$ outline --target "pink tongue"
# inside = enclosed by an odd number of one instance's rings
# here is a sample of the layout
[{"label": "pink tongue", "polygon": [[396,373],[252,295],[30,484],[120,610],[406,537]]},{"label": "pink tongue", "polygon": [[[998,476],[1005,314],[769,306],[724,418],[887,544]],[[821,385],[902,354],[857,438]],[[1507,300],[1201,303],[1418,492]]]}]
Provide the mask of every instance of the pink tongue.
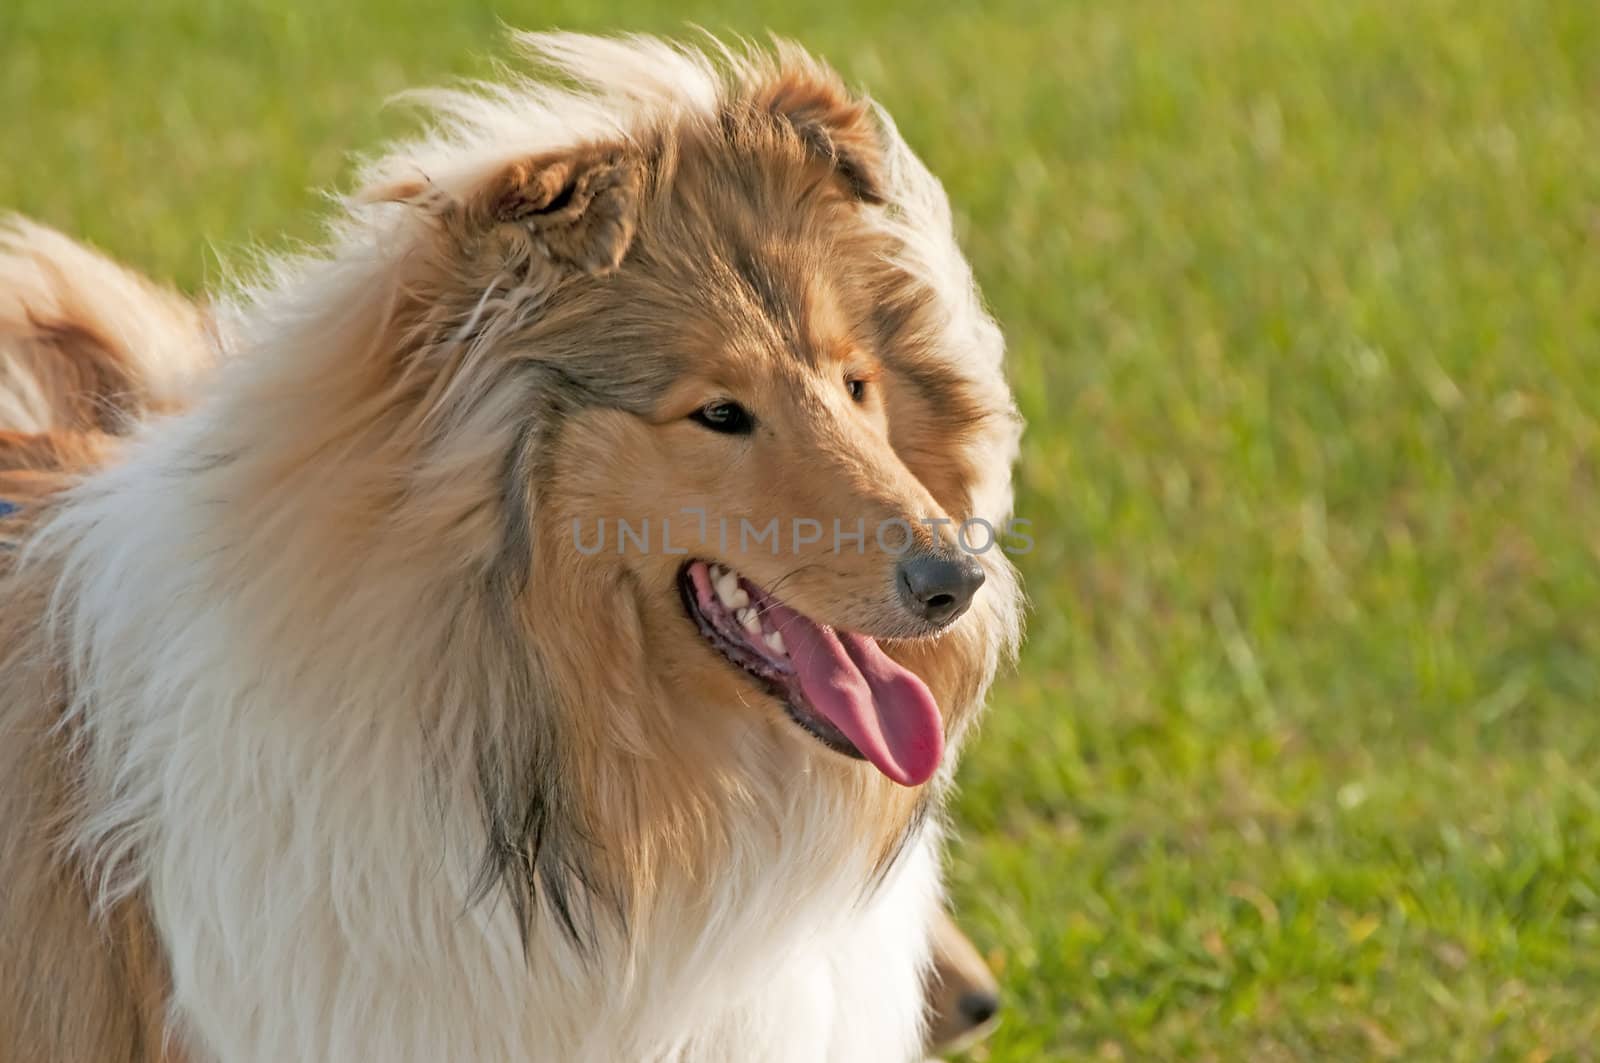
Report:
[{"label": "pink tongue", "polygon": [[920,678],[888,657],[871,637],[826,629],[788,608],[771,601],[765,614],[771,627],[781,633],[802,691],[812,706],[843,733],[886,777],[901,785],[914,786],[926,782],[938,768],[943,750],[943,725],[935,700]]}]

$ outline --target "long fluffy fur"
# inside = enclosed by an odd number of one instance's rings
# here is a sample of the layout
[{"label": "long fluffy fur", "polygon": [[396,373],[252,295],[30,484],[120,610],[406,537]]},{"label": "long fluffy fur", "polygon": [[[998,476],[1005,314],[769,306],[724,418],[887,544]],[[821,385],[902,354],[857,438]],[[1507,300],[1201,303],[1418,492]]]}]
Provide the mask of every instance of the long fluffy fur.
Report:
[{"label": "long fluffy fur", "polygon": [[[953,514],[1005,520],[1018,427],[1000,370],[1001,344],[956,247],[942,190],[889,125],[843,95],[832,75],[798,52],[704,55],[655,41],[544,35],[522,43],[581,89],[530,82],[432,95],[437,130],[374,164],[324,256],[279,262],[259,285],[219,309],[220,330],[51,233],[16,228],[0,270],[15,298],[0,313],[14,359],[0,382],[0,413],[19,427],[128,432],[80,482],[29,507],[27,544],[7,556],[0,728],[23,737],[0,752],[0,871],[32,883],[0,913],[0,935],[36,951],[67,942],[48,989],[1,977],[0,1023],[19,1026],[18,1058],[84,1058],[125,1037],[130,1060],[170,1051],[198,1059],[905,1060],[919,1049],[928,924],[938,897],[936,794],[900,791],[858,765],[804,746],[781,721],[757,725],[683,700],[653,654],[650,606],[624,607],[630,583],[568,573],[544,520],[557,499],[585,489],[566,470],[573,410],[639,402],[661,383],[605,351],[577,319],[595,290],[569,278],[615,270],[631,238],[632,197],[665,195],[629,169],[642,156],[688,180],[697,145],[727,134],[802,171],[837,175],[849,211],[903,299],[887,301],[924,422],[909,418],[894,447],[922,481],[906,488]],[[985,557],[990,583],[970,614],[934,643],[906,643],[901,655],[934,686],[959,741],[1018,633],[1016,577],[1001,558]],[[528,157],[580,168],[581,228],[537,229],[568,195],[541,197]],[[533,228],[480,235],[476,203],[511,180]],[[61,365],[120,368],[87,407],[66,400]],[[560,359],[569,352],[614,368],[576,387]],[[75,352],[44,319],[94,325]],[[121,927],[98,952],[88,940],[102,926]]]},{"label": "long fluffy fur", "polygon": [[0,227],[0,431],[36,434],[58,431],[126,432],[143,419],[176,409],[186,401],[192,381],[214,361],[215,347],[202,313],[193,304],[150,283],[51,230],[18,218]]}]

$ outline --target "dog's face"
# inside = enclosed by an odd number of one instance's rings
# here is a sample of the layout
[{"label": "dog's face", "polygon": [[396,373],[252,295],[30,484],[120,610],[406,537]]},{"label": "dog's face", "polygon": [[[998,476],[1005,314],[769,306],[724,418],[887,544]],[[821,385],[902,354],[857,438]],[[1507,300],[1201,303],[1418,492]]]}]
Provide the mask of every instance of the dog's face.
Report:
[{"label": "dog's face", "polygon": [[871,215],[877,208],[831,159],[819,158],[787,117],[753,109],[736,122],[678,137],[671,156],[642,159],[638,207],[627,223],[634,235],[614,268],[572,284],[570,301],[555,313],[563,336],[538,342],[582,352],[563,363],[575,408],[563,418],[540,511],[541,534],[565,555],[557,568],[625,588],[637,610],[646,656],[683,695],[740,714],[787,714],[796,739],[869,760],[896,783],[922,784],[938,767],[946,725],[935,693],[878,640],[933,640],[960,621],[984,586],[986,568],[958,539],[957,525],[972,513],[959,465],[972,424],[990,413],[954,377],[935,370],[916,325],[935,310],[935,296],[892,262],[897,248]]},{"label": "dog's face", "polygon": [[[859,756],[900,785],[926,783],[993,665],[995,639],[960,635],[963,625],[1009,626],[1013,603],[982,609],[984,594],[1011,595],[1011,576],[987,528],[963,541],[957,530],[1008,472],[1015,417],[997,367],[951,347],[952,287],[909,266],[878,122],[823,69],[803,63],[747,73],[714,114],[679,117],[625,141],[595,143],[519,162],[450,197],[442,217],[456,274],[473,276],[435,317],[456,336],[485,333],[485,308],[519,269],[538,276],[539,311],[503,328],[484,363],[516,365],[538,405],[539,439],[505,466],[528,487],[526,536],[547,635],[574,644],[571,660],[629,650],[677,705],[701,714],[683,729],[760,718],[825,764]],[[425,201],[432,186],[387,191],[383,197]],[[594,602],[608,602],[602,624],[590,624]]]},{"label": "dog's face", "polygon": [[939,452],[918,454],[926,481],[895,445],[897,437],[958,442],[963,426],[949,411],[963,396],[923,393],[908,340],[883,312],[886,301],[919,299],[913,283],[885,261],[894,250],[863,215],[870,207],[799,142],[718,143],[719,133],[684,145],[640,215],[637,235],[618,268],[586,292],[593,339],[581,345],[650,382],[638,395],[621,388],[564,418],[544,510],[548,534],[566,542],[569,564],[626,583],[637,606],[648,656],[688,693],[739,713],[785,711],[804,733],[841,753],[866,756],[898,783],[921,783],[937,768],[944,727],[938,705],[921,680],[884,653],[877,639],[934,639],[962,617],[983,585],[984,568],[958,545],[955,522],[968,514],[958,491],[935,497]]}]

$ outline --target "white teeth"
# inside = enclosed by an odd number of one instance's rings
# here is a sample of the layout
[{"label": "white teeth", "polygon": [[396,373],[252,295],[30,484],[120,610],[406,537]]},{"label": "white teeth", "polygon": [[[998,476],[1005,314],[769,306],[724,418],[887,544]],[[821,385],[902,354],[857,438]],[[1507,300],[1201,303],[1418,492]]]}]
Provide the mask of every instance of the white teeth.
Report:
[{"label": "white teeth", "polygon": [[725,608],[734,609],[742,608],[749,604],[747,593],[739,586],[738,577],[734,572],[724,570],[719,573],[717,569],[713,567],[713,584],[720,602]]},{"label": "white teeth", "polygon": [[760,622],[754,609],[750,608],[739,608],[736,613],[736,618],[742,627],[751,634],[759,634],[761,630]]},{"label": "white teeth", "polygon": [[787,654],[786,646],[780,632],[773,631],[768,633],[764,637],[764,641],[767,646],[775,652],[779,654]]}]

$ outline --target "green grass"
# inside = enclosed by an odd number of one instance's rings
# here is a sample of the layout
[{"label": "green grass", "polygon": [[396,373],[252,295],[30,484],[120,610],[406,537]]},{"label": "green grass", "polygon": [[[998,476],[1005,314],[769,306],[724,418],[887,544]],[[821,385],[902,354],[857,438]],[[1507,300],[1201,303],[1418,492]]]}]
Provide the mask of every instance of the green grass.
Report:
[{"label": "green grass", "polygon": [[279,247],[317,233],[318,190],[339,185],[348,157],[410,121],[378,104],[399,88],[489,69],[499,24],[672,31],[689,21],[754,34],[769,28],[802,38],[883,99],[950,190],[976,269],[1011,340],[1012,372],[1029,423],[1018,511],[1035,522],[1039,549],[1023,560],[1034,604],[1030,642],[964,768],[951,878],[963,921],[1003,971],[1011,1008],[1002,1031],[974,1057],[996,1060],[1594,1059],[1600,1032],[1600,5],[1590,0],[1207,0],[1025,0],[902,11],[830,0],[808,3],[488,3],[13,0],[0,8],[0,202],[85,236],[144,268],[199,288],[250,243]]}]

